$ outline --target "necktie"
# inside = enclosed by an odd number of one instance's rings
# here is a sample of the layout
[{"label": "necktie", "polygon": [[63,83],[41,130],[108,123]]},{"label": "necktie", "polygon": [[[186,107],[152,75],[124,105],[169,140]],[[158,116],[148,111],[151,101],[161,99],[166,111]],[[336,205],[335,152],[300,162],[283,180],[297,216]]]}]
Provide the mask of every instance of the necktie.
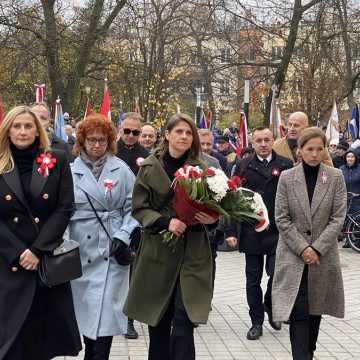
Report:
[{"label": "necktie", "polygon": [[262,162],[263,166],[266,167],[268,166],[268,162],[267,159],[264,159]]}]

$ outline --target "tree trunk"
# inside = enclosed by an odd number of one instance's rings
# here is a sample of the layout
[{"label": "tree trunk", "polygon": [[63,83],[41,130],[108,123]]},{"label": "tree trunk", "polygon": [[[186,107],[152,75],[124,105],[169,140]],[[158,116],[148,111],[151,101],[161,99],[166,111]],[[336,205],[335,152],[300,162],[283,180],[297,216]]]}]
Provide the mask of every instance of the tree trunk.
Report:
[{"label": "tree trunk", "polygon": [[44,14],[45,24],[45,32],[46,34],[44,43],[47,61],[48,76],[49,76],[51,91],[51,104],[55,103],[57,97],[63,94],[64,85],[62,80],[63,78],[62,73],[60,68],[59,57],[59,48],[57,36],[57,29],[56,20],[55,16],[54,9],[55,0],[41,0],[42,5]]}]

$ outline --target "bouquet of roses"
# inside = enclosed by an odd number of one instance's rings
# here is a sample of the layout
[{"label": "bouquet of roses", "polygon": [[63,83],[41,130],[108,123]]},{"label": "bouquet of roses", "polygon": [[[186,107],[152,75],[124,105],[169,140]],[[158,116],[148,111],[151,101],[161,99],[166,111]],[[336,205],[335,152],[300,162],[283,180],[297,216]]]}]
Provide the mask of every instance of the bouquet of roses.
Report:
[{"label": "bouquet of roses", "polygon": [[[173,185],[175,195],[173,205],[176,217],[187,225],[193,225],[198,223],[195,217],[196,213],[203,212],[215,218],[223,217],[237,221],[254,221],[255,230],[259,232],[265,230],[269,224],[267,209],[262,199],[261,195],[248,189],[241,187],[241,179],[235,176],[229,179],[222,170],[211,167],[203,169],[198,166],[193,166],[185,165],[176,172]],[[167,231],[164,237],[164,241],[171,247],[175,247],[178,240],[177,236]]]}]

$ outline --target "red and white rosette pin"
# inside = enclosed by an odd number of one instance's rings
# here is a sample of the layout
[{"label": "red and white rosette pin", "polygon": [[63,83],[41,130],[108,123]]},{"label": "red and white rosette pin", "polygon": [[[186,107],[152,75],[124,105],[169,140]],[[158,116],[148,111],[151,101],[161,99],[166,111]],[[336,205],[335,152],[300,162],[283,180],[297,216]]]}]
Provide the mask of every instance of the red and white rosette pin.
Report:
[{"label": "red and white rosette pin", "polygon": [[141,157],[138,157],[135,162],[136,162],[136,164],[139,168],[140,166],[145,159]]},{"label": "red and white rosette pin", "polygon": [[111,191],[114,185],[114,184],[112,179],[105,179],[104,182],[105,192],[105,196],[107,196],[111,197]]},{"label": "red and white rosette pin", "polygon": [[325,171],[321,171],[323,172],[321,174],[322,184],[326,184],[327,182],[327,175]]},{"label": "red and white rosette pin", "polygon": [[44,154],[40,154],[36,159],[36,162],[40,165],[38,169],[36,170],[40,173],[39,174],[45,177],[48,177],[49,175],[49,170],[55,167],[56,162],[56,158],[52,157],[53,156],[49,153],[42,153]]},{"label": "red and white rosette pin", "polygon": [[272,171],[272,176],[276,177],[280,176],[280,169],[277,168],[273,168]]}]

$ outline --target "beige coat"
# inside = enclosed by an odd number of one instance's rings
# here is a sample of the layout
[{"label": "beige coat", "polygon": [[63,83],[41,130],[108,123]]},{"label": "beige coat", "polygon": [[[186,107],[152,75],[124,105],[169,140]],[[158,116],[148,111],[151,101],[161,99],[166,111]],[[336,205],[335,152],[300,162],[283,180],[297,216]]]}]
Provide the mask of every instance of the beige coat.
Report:
[{"label": "beige coat", "polygon": [[[273,150],[278,154],[289,159],[294,163],[295,163],[295,161],[287,141],[287,137],[283,138],[281,138],[275,141],[274,145],[273,146]],[[330,166],[333,166],[333,164],[330,156],[326,148],[323,155],[323,161],[322,159],[323,164]]]},{"label": "beige coat", "polygon": [[283,172],[280,178],[277,191],[275,207],[275,219],[280,233],[276,255],[276,261],[272,292],[273,304],[273,316],[275,321],[284,321],[288,320],[294,305],[299,288],[303,271],[305,265],[301,256],[304,249],[310,245],[321,254],[320,259],[320,265],[310,265],[308,279],[310,314],[317,315],[326,314],[338,317],[344,317],[344,290],[339,258],[337,237],[341,230],[346,213],[346,189],[344,180],[340,170],[321,164],[312,202],[310,208],[303,168],[301,165]]}]

